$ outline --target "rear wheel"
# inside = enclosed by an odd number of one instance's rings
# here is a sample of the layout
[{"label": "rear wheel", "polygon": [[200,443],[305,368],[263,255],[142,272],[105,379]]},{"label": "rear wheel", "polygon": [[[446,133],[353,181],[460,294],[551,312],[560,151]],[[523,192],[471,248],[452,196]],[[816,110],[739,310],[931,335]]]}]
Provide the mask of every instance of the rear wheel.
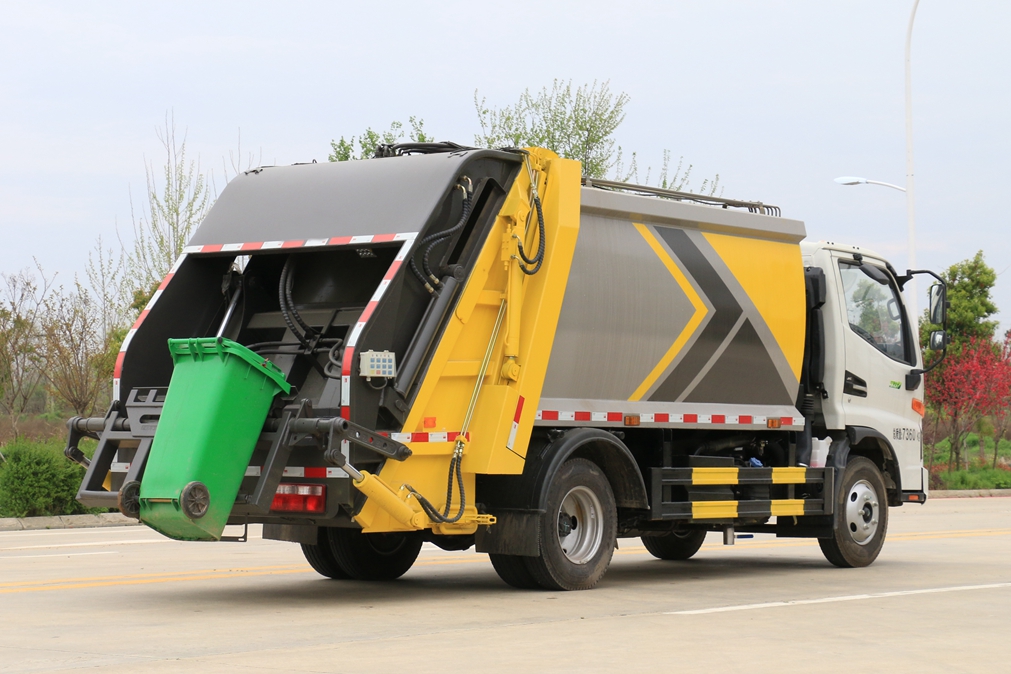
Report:
[{"label": "rear wheel", "polygon": [[423,543],[421,532],[374,533],[367,534],[356,529],[340,528],[329,528],[329,536],[333,555],[340,567],[354,580],[385,581],[397,579],[409,570],[417,558]]},{"label": "rear wheel", "polygon": [[561,466],[547,490],[547,508],[540,521],[540,557],[522,558],[531,574],[542,588],[554,590],[579,590],[593,588],[605,574],[615,548],[617,515],[613,494],[607,479],[595,464],[585,459],[578,458],[569,460]]},{"label": "rear wheel", "polygon": [[503,581],[513,587],[520,589],[538,589],[540,585],[529,570],[525,561],[527,558],[521,556],[501,554],[489,554],[490,560],[496,572]]},{"label": "rear wheel", "polygon": [[887,494],[880,471],[874,463],[864,457],[855,457],[850,459],[843,473],[841,485],[836,497],[836,525],[833,537],[819,540],[820,547],[827,560],[836,566],[846,568],[868,566],[876,559],[884,543],[888,521]]},{"label": "rear wheel", "polygon": [[648,552],[658,559],[665,560],[687,560],[696,554],[704,542],[707,532],[704,530],[687,529],[683,530],[676,530],[666,534],[657,536],[643,536],[642,541]]},{"label": "rear wheel", "polygon": [[317,544],[302,544],[301,548],[306,559],[315,571],[326,577],[337,580],[349,579],[350,575],[339,565],[332,551],[328,531],[326,527],[318,527]]}]

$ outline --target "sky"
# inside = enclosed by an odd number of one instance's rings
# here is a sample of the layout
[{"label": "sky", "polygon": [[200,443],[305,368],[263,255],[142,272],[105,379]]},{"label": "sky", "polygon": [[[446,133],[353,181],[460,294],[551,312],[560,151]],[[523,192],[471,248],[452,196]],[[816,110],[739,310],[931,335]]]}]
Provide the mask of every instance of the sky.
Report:
[{"label": "sky", "polygon": [[[905,184],[904,47],[912,0],[669,0],[665,2],[355,2],[61,2],[1,0],[0,25],[0,273],[31,266],[33,258],[65,283],[82,272],[99,235],[107,242],[132,240],[131,209],[144,209],[145,161],[157,169],[164,160],[157,133],[170,113],[189,151],[220,192],[237,163],[278,164],[327,159],[330,140],[418,116],[438,139],[471,144],[476,131],[475,93],[497,107],[513,104],[523,90],[550,86],[554,78],[579,84],[605,81],[631,98],[615,138],[625,153],[637,152],[640,168],[660,166],[664,149],[693,167],[694,184],[718,174],[723,196],[779,205],[784,216],[805,221],[810,239],[850,243],[876,250],[905,270],[908,250],[905,194],[876,185],[838,186],[832,179],[846,175]],[[1000,199],[1011,184],[1011,3],[999,0],[921,1],[916,17],[912,52],[917,266],[940,270],[981,250],[999,275],[994,294],[1003,328],[1011,327],[1011,258],[1007,209]]]}]

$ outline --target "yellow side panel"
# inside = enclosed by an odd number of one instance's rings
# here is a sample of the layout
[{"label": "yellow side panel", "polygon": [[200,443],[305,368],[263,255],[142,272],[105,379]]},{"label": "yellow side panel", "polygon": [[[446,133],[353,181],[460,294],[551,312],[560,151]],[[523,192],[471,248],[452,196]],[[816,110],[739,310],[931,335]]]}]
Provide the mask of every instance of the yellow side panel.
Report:
[{"label": "yellow side panel", "polygon": [[776,516],[799,516],[804,515],[804,501],[801,499],[786,499],[782,500],[771,500],[771,515]]},{"label": "yellow side panel", "polygon": [[738,468],[698,467],[692,469],[692,485],[733,485],[738,483]]},{"label": "yellow side panel", "polygon": [[696,501],[692,503],[692,515],[693,519],[733,519],[737,517],[738,509],[738,501]]},{"label": "yellow side panel", "polygon": [[805,332],[805,288],[803,266],[799,245],[711,233],[705,233],[706,238],[737,279],[765,321],[780,347],[795,376],[800,378],[804,350]]}]

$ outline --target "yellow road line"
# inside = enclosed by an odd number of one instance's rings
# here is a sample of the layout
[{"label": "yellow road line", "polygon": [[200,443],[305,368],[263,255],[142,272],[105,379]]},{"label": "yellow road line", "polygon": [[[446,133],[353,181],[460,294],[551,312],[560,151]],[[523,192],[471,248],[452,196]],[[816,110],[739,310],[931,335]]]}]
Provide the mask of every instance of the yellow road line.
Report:
[{"label": "yellow road line", "polygon": [[[0,584],[0,594],[7,594],[104,587],[139,585],[263,576],[300,574],[313,571],[308,566],[294,565],[275,565],[232,569],[187,571],[95,577],[12,582]],[[982,529],[978,530],[901,533],[890,536],[890,540],[907,541],[930,540],[948,538],[986,537],[1011,535],[1011,529]],[[731,549],[746,550],[769,548],[811,547],[817,543],[812,539],[789,539],[764,542],[740,542]],[[488,561],[484,554],[479,555],[421,559],[414,566],[439,566],[482,563]],[[615,555],[643,555],[648,554],[644,547],[636,546],[615,551]],[[715,543],[702,546],[709,550],[725,547]]]}]

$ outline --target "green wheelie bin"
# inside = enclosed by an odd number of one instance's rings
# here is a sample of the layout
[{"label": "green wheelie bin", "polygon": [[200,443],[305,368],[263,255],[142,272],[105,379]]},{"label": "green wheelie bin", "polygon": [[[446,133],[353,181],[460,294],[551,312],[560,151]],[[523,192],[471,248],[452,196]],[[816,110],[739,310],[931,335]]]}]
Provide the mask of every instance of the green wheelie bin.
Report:
[{"label": "green wheelie bin", "polygon": [[280,392],[289,393],[291,388],[280,369],[258,354],[231,340],[213,338],[169,339],[168,346],[175,366],[140,487],[139,501],[141,521],[168,537],[179,540],[219,540],[223,531],[274,397]]}]

